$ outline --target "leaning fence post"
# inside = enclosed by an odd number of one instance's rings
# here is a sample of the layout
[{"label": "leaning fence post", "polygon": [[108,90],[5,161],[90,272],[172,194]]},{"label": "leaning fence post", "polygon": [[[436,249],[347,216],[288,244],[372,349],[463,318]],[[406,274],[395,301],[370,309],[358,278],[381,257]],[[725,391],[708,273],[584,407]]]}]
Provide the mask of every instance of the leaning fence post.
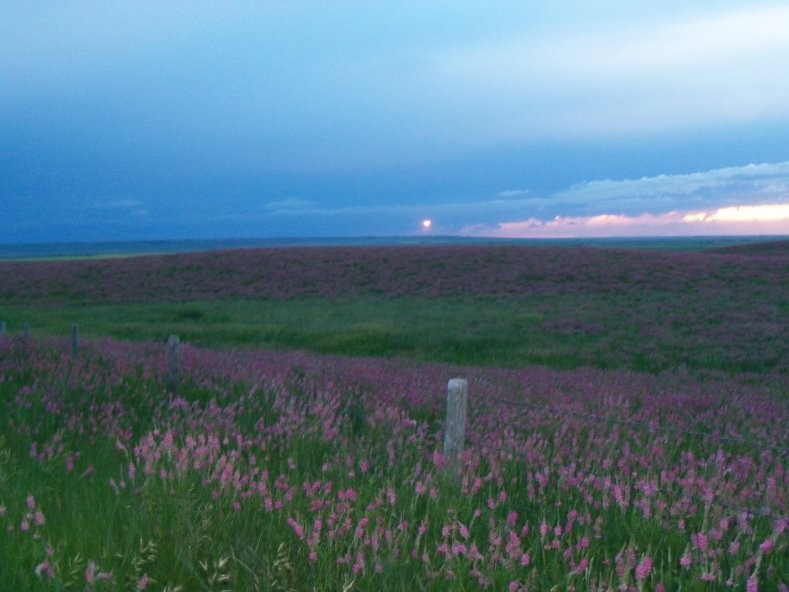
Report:
[{"label": "leaning fence post", "polygon": [[79,350],[79,326],[77,323],[73,323],[71,327],[71,351],[73,357],[77,357]]},{"label": "leaning fence post", "polygon": [[458,477],[460,470],[460,457],[464,448],[466,417],[466,408],[468,388],[467,379],[455,378],[448,381],[447,410],[444,445],[445,469],[451,476]]},{"label": "leaning fence post", "polygon": [[30,327],[28,322],[24,322],[22,326],[22,337],[27,341],[30,337]]},{"label": "leaning fence post", "polygon": [[168,340],[168,388],[172,393],[176,393],[178,388],[179,360],[180,338],[176,335],[171,335]]}]

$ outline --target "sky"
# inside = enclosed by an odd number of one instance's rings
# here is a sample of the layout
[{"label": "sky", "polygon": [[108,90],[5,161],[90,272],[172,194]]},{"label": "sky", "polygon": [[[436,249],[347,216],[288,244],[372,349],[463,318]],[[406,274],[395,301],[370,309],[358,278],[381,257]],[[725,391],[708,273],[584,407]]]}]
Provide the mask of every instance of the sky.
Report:
[{"label": "sky", "polygon": [[303,1],[37,2],[6,0],[0,4],[0,243],[199,238],[448,235],[540,238],[557,237],[789,234],[789,7],[785,2],[584,0],[383,2]]}]

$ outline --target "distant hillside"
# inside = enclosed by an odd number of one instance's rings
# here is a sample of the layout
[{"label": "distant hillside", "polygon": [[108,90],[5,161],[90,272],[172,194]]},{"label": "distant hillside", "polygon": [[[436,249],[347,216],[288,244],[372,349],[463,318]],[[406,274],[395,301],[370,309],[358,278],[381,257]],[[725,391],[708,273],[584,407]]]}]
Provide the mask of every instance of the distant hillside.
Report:
[{"label": "distant hillside", "polygon": [[629,294],[633,289],[671,293],[702,290],[707,295],[730,293],[752,294],[754,288],[780,293],[789,292],[789,250],[784,240],[781,249],[773,245],[770,257],[749,256],[762,246],[743,245],[734,251],[710,255],[711,251],[675,252],[619,249],[483,246],[383,247],[330,247],[250,249],[104,259],[0,262],[0,302],[23,304],[166,302],[201,300],[258,298],[286,299],[312,297],[350,300],[359,296],[392,297],[465,297],[508,298],[524,295],[592,294]]},{"label": "distant hillside", "polygon": [[734,245],[712,249],[707,252],[717,253],[764,256],[789,255],[789,240],[778,240],[774,241],[762,242],[755,243]]}]

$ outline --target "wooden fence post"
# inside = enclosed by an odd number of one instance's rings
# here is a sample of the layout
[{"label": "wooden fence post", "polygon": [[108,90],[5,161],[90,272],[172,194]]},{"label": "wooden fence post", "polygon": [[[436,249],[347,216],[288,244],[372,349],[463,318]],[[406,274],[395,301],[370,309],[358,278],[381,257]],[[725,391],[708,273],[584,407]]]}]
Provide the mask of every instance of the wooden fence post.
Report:
[{"label": "wooden fence post", "polygon": [[179,379],[179,358],[180,340],[177,335],[171,335],[168,340],[168,389],[174,394],[177,392]]},{"label": "wooden fence post", "polygon": [[71,327],[71,351],[73,357],[77,357],[79,352],[79,326],[77,323],[73,323]]},{"label": "wooden fence post", "polygon": [[27,341],[30,337],[30,327],[28,322],[24,322],[22,326],[22,337]]},{"label": "wooden fence post", "polygon": [[448,381],[447,410],[444,445],[445,469],[447,473],[454,477],[458,477],[460,472],[460,457],[464,448],[468,384],[466,379],[456,378]]}]

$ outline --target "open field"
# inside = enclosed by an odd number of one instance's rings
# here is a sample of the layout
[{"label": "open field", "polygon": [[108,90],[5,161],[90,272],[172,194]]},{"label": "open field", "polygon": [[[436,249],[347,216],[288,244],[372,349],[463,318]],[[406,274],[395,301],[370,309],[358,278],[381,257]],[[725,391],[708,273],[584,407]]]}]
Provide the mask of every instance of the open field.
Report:
[{"label": "open field", "polygon": [[789,241],[763,255],[501,247],[277,249],[200,253],[126,259],[43,262],[0,262],[0,313],[14,332],[27,320],[37,335],[65,335],[74,321],[86,337],[111,336],[139,341],[163,340],[175,332],[187,341],[201,346],[303,348],[323,353],[396,355],[418,360],[515,367],[533,363],[559,368],[589,366],[658,372],[683,367],[702,370],[787,374],[789,353],[786,319],[789,315]]},{"label": "open field", "polygon": [[[670,253],[493,247],[422,249],[287,249],[82,261],[0,263],[0,315],[10,333],[0,337],[0,581],[1,590],[537,590],[785,590],[789,582],[786,558],[789,527],[789,374],[787,345],[788,253]],[[446,382],[456,375],[469,379],[469,413],[458,481],[444,474],[443,446]],[[171,332],[183,337],[178,394],[167,392],[165,339]],[[83,336],[79,357],[71,357],[66,334],[76,320]],[[22,320],[32,323],[32,341],[16,335]]]}]

